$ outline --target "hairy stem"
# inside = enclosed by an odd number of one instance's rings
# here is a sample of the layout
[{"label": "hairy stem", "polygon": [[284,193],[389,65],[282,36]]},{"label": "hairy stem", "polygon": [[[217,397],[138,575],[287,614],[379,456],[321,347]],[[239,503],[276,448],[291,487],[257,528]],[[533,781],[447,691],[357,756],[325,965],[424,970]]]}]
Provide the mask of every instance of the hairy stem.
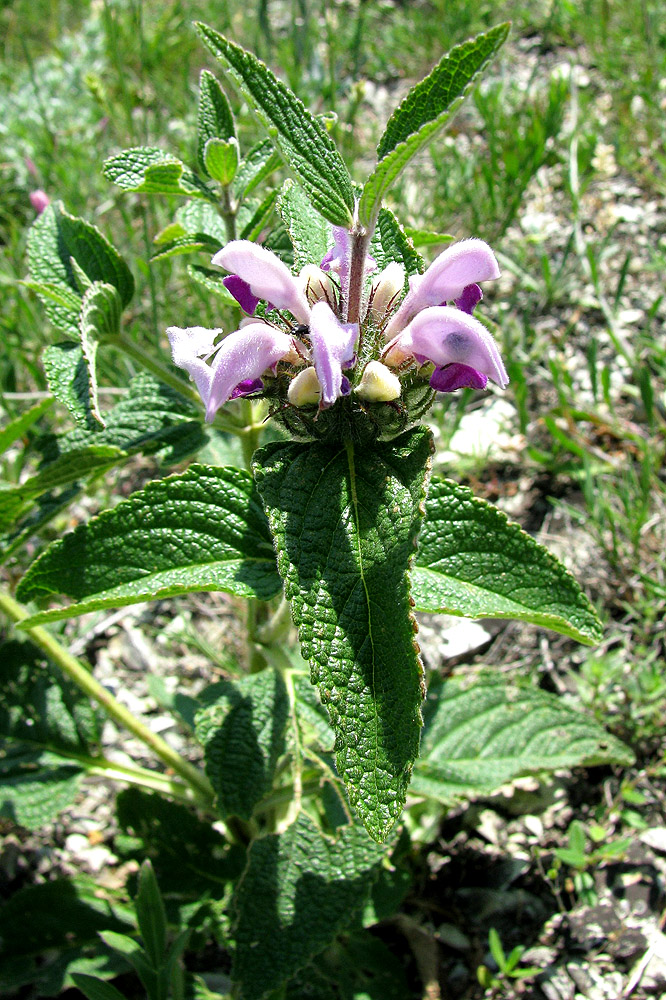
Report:
[{"label": "hairy stem", "polygon": [[372,232],[360,227],[357,223],[351,235],[352,242],[349,281],[349,289],[346,313],[346,321],[350,323],[359,323],[361,319],[361,309],[364,279],[365,275],[365,264]]},{"label": "hairy stem", "polygon": [[[126,729],[147,746],[170,768],[183,778],[193,790],[198,800],[208,805],[215,794],[205,774],[185,760],[162,739],[137,718],[94,678],[84,665],[67,651],[49,631],[39,625],[23,629],[34,643],[87,695],[101,706],[112,720]],[[0,591],[0,608],[10,620],[19,625],[28,615],[24,608],[9,595]]]}]

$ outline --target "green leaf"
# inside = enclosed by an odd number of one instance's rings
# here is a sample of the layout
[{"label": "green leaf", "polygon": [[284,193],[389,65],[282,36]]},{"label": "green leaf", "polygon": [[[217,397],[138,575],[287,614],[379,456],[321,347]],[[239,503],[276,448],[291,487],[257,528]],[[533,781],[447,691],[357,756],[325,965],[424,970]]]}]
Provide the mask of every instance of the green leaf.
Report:
[{"label": "green leaf", "polygon": [[257,453],[253,471],[267,511],[278,554],[278,565],[298,628],[304,657],[311,662],[312,679],[318,686],[336,732],[337,768],[347,785],[350,800],[373,838],[385,839],[401,812],[419,742],[422,671],[411,622],[407,573],[420,522],[432,438],[427,430],[419,427],[390,442],[360,449],[352,445],[273,443]]},{"label": "green leaf", "polygon": [[11,640],[0,644],[0,810],[0,815],[8,816],[28,829],[37,829],[53,821],[62,810],[70,805],[77,793],[83,772],[80,759],[96,751],[102,733],[99,717],[79,688],[46,663],[37,648],[27,641]]},{"label": "green leaf", "polygon": [[447,802],[472,795],[488,795],[505,783],[521,776],[568,767],[615,763],[627,766],[634,760],[631,751],[590,718],[574,710],[559,698],[537,689],[521,688],[502,680],[482,680],[465,689],[458,681],[432,683],[424,712],[425,726],[420,757],[413,773],[412,792]]},{"label": "green leaf", "polygon": [[252,148],[247,155],[241,162],[232,186],[234,198],[241,202],[265,179],[281,165],[282,160],[270,139],[264,139]]},{"label": "green leaf", "polygon": [[210,252],[214,252],[219,249],[219,245],[204,234],[189,234],[160,244],[157,250],[152,253],[150,258],[151,262],[188,254],[205,250]]},{"label": "green leaf", "polygon": [[[116,975],[127,970],[126,964],[115,960],[99,942],[98,933],[105,928],[121,931],[129,927],[129,918],[93,879],[78,876],[74,879],[55,878],[40,884],[30,885],[12,894],[2,905],[0,912],[0,935],[3,945],[3,960],[0,964],[0,989],[5,997],[21,986],[30,984],[32,996],[55,997],[72,984],[68,970],[82,970],[85,966],[101,975]],[[83,958],[93,948],[98,960]]]},{"label": "green leaf", "polygon": [[248,853],[248,866],[239,885],[236,898],[237,919],[236,932],[237,947],[232,976],[245,1000],[260,1000],[296,973],[348,926],[365,901],[384,852],[371,841],[361,827],[346,826],[336,841],[326,838],[303,812],[298,819],[283,834],[272,834],[253,841]]},{"label": "green leaf", "polygon": [[223,218],[214,206],[204,201],[190,201],[180,206],[176,213],[176,219],[182,226],[186,234],[193,235],[205,235],[209,237],[216,250],[221,248],[227,241],[227,236],[225,224]]},{"label": "green leaf", "polygon": [[128,395],[104,414],[106,425],[105,429],[92,431],[79,428],[58,436],[53,435],[43,440],[42,446],[45,462],[52,462],[59,456],[97,445],[108,445],[121,448],[129,454],[155,454],[164,465],[172,465],[180,462],[203,445],[207,439],[202,430],[199,409],[174,390],[158,382],[150,375],[142,374],[132,379]]},{"label": "green leaf", "polygon": [[62,757],[47,751],[36,751],[23,744],[4,743],[0,740],[0,816],[7,817],[28,830],[36,830],[51,824],[63,810],[72,805],[79,791],[80,781],[84,773],[78,764],[65,761]]},{"label": "green leaf", "polygon": [[204,24],[197,22],[196,26],[203,40],[215,57],[227,67],[243,93],[253,105],[258,117],[267,130],[270,137],[303,187],[316,210],[330,222],[336,225],[351,227],[354,213],[354,199],[351,181],[346,166],[323,124],[310,113],[292,91],[276,78],[269,68],[254,56]]},{"label": "green leaf", "polygon": [[55,398],[65,406],[79,425],[92,431],[100,426],[91,406],[90,383],[87,365],[80,345],[68,342],[47,346],[42,355],[42,360],[48,385]]},{"label": "green leaf", "polygon": [[[262,201],[244,225],[240,234],[240,238],[252,241],[256,241],[267,225],[277,199],[277,191],[271,191]],[[239,213],[239,222],[244,213]],[[244,208],[248,207],[247,203]]]},{"label": "green leaf", "polygon": [[110,948],[116,951],[134,968],[144,987],[150,1000],[161,1000],[166,997],[166,991],[161,990],[160,975],[153,967],[137,941],[128,935],[118,933],[114,931],[101,931],[99,935],[103,942]]},{"label": "green leaf", "polygon": [[449,243],[455,241],[455,236],[451,235],[407,227],[405,227],[405,234],[415,248],[426,246],[437,246]]},{"label": "green leaf", "polygon": [[268,526],[249,474],[239,469],[192,466],[185,473],[152,483],[138,493],[53,543],[30,567],[16,591],[22,601],[62,592],[80,603],[34,616],[22,624],[51,621],[103,608],[115,607],[197,591],[226,591],[241,596],[268,600],[281,590]]},{"label": "green leaf", "polygon": [[410,160],[444,128],[466,95],[477,76],[494,56],[506,39],[510,25],[506,22],[454,48],[444,56],[433,70],[411,90],[390,118],[377,150],[379,162],[364,187],[359,204],[359,221],[371,230],[385,195]]},{"label": "green leaf", "polygon": [[573,577],[551,553],[528,535],[493,505],[474,496],[470,490],[449,480],[433,479],[426,503],[426,517],[419,539],[419,547],[412,576],[413,596],[418,610],[472,617],[514,618],[552,629],[589,645],[602,638],[602,627],[594,609]]},{"label": "green leaf", "polygon": [[94,282],[84,295],[79,318],[79,328],[82,357],[86,367],[88,378],[88,408],[93,418],[103,427],[104,422],[99,410],[97,395],[96,356],[98,344],[119,334],[122,309],[122,302],[116,287],[102,282]]},{"label": "green leaf", "polygon": [[232,111],[228,101],[218,81],[212,73],[205,69],[201,71],[199,83],[199,99],[197,129],[197,156],[199,167],[205,172],[209,173],[205,160],[205,151],[207,142],[212,138],[224,140],[236,139],[236,130]]},{"label": "green leaf", "polygon": [[73,973],[72,978],[77,988],[90,1000],[127,1000],[124,994],[120,993],[113,985],[102,980],[95,976],[81,973]]},{"label": "green leaf", "polygon": [[315,264],[319,266],[329,247],[331,233],[329,224],[311,205],[303,189],[288,178],[282,188],[278,202],[278,211],[289,234],[294,250],[294,267],[298,271],[307,264]]},{"label": "green leaf", "polygon": [[266,669],[259,673],[220,685],[220,693],[215,702],[197,714],[195,735],[204,748],[207,774],[216,792],[217,804],[223,818],[233,814],[249,821],[257,804],[270,792],[278,760],[285,751],[285,728],[289,711],[289,700],[282,676],[275,670]]},{"label": "green leaf", "polygon": [[166,955],[167,937],[167,925],[164,904],[150,859],[146,859],[142,864],[139,872],[138,891],[134,901],[138,925],[146,953],[155,968],[159,968],[163,963]]},{"label": "green leaf", "polygon": [[211,178],[226,187],[230,185],[234,178],[239,164],[239,149],[237,140],[233,138],[227,141],[211,137],[205,144],[204,157],[206,171]]},{"label": "green leaf", "polygon": [[377,224],[371,241],[370,254],[376,262],[379,270],[383,270],[389,264],[395,261],[404,267],[407,276],[419,274],[425,270],[425,263],[421,257],[416,251],[395,217],[388,209],[382,208],[379,213]]},{"label": "green leaf", "polygon": [[27,432],[53,404],[53,399],[47,398],[40,401],[9,422],[4,428],[0,429],[0,455],[7,451],[15,442],[24,437]]},{"label": "green leaf", "polygon": [[[114,286],[118,290],[123,308],[128,305],[134,293],[134,282],[131,272],[120,255],[95,226],[67,213],[60,202],[50,204],[32,226],[28,238],[28,256],[32,281],[43,302],[48,317],[55,326],[77,338],[81,293],[76,268],[80,269],[90,282],[100,281]],[[60,287],[59,301],[53,293]],[[39,289],[40,284],[46,286],[46,291]]]},{"label": "green leaf", "polygon": [[129,788],[119,793],[116,802],[117,819],[123,835],[117,839],[115,850],[125,858],[142,861],[147,854],[151,857],[162,891],[166,894],[175,894],[187,900],[194,901],[210,895],[222,897],[228,883],[238,877],[245,862],[245,850],[238,845],[230,845],[210,823],[201,819],[188,807],[168,800],[157,794],[147,793],[137,788]]},{"label": "green leaf", "polygon": [[123,151],[106,160],[103,167],[104,176],[123,190],[141,192],[150,194],[183,195],[196,198],[205,198],[211,201],[217,201],[214,193],[176,157],[158,148],[152,147],[135,147]]},{"label": "green leaf", "polygon": [[94,474],[108,470],[127,457],[124,451],[113,446],[92,445],[79,451],[63,455],[51,463],[45,466],[36,474],[17,487],[0,491],[0,531],[8,531],[20,515],[21,517],[36,497]]}]

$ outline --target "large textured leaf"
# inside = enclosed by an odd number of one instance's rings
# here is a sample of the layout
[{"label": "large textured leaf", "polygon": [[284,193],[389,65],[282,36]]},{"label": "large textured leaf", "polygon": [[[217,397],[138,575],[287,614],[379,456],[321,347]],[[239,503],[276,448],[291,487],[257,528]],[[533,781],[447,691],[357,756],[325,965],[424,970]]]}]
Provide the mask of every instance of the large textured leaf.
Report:
[{"label": "large textured leaf", "polygon": [[410,91],[390,119],[378,146],[379,162],[364,187],[359,204],[359,220],[372,230],[384,196],[408,163],[447,123],[465,96],[474,80],[503,44],[508,34],[510,24],[502,24],[452,49],[427,76]]},{"label": "large textured leaf", "polygon": [[91,405],[89,374],[85,359],[80,345],[71,341],[47,346],[41,356],[48,386],[54,397],[66,407],[79,425],[91,431],[100,425]]},{"label": "large textured leaf", "polygon": [[245,96],[251,101],[259,118],[267,129],[270,137],[305,190],[316,210],[333,224],[350,227],[353,219],[354,199],[351,181],[346,167],[335,145],[322,124],[305,107],[289,88],[276,78],[269,68],[254,56],[204,24],[198,23],[196,26],[202,38],[215,57],[227,67]]},{"label": "large textured leaf", "polygon": [[68,617],[103,608],[114,607],[196,591],[224,590],[240,596],[268,599],[281,590],[269,530],[250,476],[242,470],[193,466],[183,474],[152,483],[143,490],[52,544],[31,566],[17,589],[21,601],[63,592],[80,603],[34,616],[21,624],[26,625]]},{"label": "large textured leaf", "polygon": [[593,608],[573,577],[555,557],[491,504],[474,496],[470,490],[451,481],[433,478],[426,506],[426,517],[419,539],[419,546],[412,577],[413,595],[418,610],[473,617],[515,618],[551,629],[588,644],[598,642],[602,635],[602,626]]},{"label": "large textured leaf", "polygon": [[415,275],[421,273],[425,270],[425,263],[413,246],[395,217],[388,209],[382,208],[379,213],[377,223],[370,246],[370,254],[376,262],[380,271],[393,261],[401,264],[404,268],[407,276]]},{"label": "large textured leaf", "polygon": [[32,750],[25,744],[5,744],[0,739],[0,816],[7,817],[27,829],[39,829],[48,825],[65,809],[71,805],[78,794],[80,782],[84,772],[80,765],[47,751]]},{"label": "large textured leaf", "polygon": [[118,153],[105,161],[103,171],[106,178],[123,190],[141,192],[151,194],[162,194],[204,198],[213,201],[218,200],[211,190],[176,157],[158,148],[152,147],[135,147]]},{"label": "large textured leaf", "polygon": [[520,688],[501,680],[482,680],[467,688],[455,681],[437,682],[431,686],[424,712],[425,726],[420,758],[414,771],[411,791],[447,802],[463,796],[490,794],[504,783],[522,775],[568,767],[613,763],[629,765],[634,761],[631,751],[590,718],[573,709],[558,698],[537,689]]},{"label": "large textured leaf", "polygon": [[[85,289],[81,287],[81,273],[90,282],[104,282],[117,288],[123,308],[128,305],[134,292],[134,281],[131,273],[120,255],[96,227],[66,212],[61,203],[51,203],[31,227],[28,238],[28,257],[33,285],[42,300],[48,317],[55,326],[78,339],[79,333],[78,323],[82,295]],[[40,289],[41,282],[46,288]]]},{"label": "large textured leaf", "polygon": [[248,854],[248,866],[239,885],[236,900],[237,917],[236,934],[237,947],[232,975],[245,1000],[260,1000],[296,973],[350,924],[367,897],[384,853],[367,835],[361,827],[346,826],[335,842],[324,836],[303,813],[283,834],[262,837],[253,842]]},{"label": "large textured leaf", "polygon": [[307,264],[320,264],[328,250],[331,232],[330,227],[322,217],[313,208],[301,187],[289,179],[283,185],[278,204],[278,210],[290,237],[294,250],[294,267],[298,271]]},{"label": "large textured leaf", "polygon": [[311,662],[312,682],[317,683],[335,729],[338,770],[347,784],[350,799],[373,838],[384,839],[400,814],[419,742],[422,676],[410,613],[407,572],[419,526],[431,445],[430,433],[420,427],[388,443],[366,447],[274,443],[256,454],[255,477],[266,508],[278,552],[278,563],[306,659]]},{"label": "large textured leaf", "polygon": [[262,672],[221,684],[215,702],[201,711],[196,718],[196,734],[205,751],[206,772],[216,792],[218,806],[223,817],[233,814],[249,820],[255,807],[271,789],[276,766],[285,749],[285,730],[289,709],[289,701],[284,682],[278,671],[267,669]]}]

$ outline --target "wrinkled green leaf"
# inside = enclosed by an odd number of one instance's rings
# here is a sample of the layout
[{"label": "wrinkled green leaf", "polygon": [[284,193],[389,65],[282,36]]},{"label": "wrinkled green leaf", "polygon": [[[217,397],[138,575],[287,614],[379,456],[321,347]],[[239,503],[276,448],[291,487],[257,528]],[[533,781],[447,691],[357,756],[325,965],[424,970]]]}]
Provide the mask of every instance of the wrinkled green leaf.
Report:
[{"label": "wrinkled green leaf", "polygon": [[99,410],[97,394],[96,355],[98,345],[119,334],[122,304],[118,291],[114,286],[101,282],[94,282],[84,295],[79,320],[80,344],[84,363],[86,367],[88,379],[88,405],[87,409],[96,421],[103,426],[104,422]]},{"label": "wrinkled green leaf", "polygon": [[265,600],[276,595],[280,588],[268,526],[249,474],[238,469],[192,466],[184,474],[151,483],[143,490],[52,544],[30,567],[16,590],[20,601],[62,592],[80,603],[37,615],[23,623],[31,625],[103,608],[114,607],[202,590],[220,590]]},{"label": "wrinkled green leaf", "polygon": [[46,751],[32,750],[26,744],[0,742],[0,816],[7,817],[26,829],[35,830],[46,826],[54,821],[61,812],[72,804],[78,794],[80,782],[84,772],[78,764],[64,760],[61,756]]},{"label": "wrinkled green leaf", "polygon": [[215,57],[226,66],[245,96],[251,101],[259,118],[276,146],[310,198],[315,209],[333,224],[350,227],[353,221],[354,199],[351,181],[346,167],[335,145],[324,127],[306,108],[293,92],[274,76],[270,69],[254,56],[204,24],[197,23],[196,27],[203,40]]},{"label": "wrinkled green leaf", "polygon": [[431,687],[424,711],[425,725],[420,758],[415,767],[411,791],[446,802],[462,797],[488,794],[498,789],[502,784],[520,776],[567,767],[613,763],[629,765],[634,761],[631,751],[593,720],[570,707],[561,699],[537,689],[520,688],[503,680],[482,680],[466,688],[457,681],[435,682]]},{"label": "wrinkled green leaf", "polygon": [[176,219],[183,228],[186,234],[192,235],[196,234],[208,236],[218,251],[227,241],[227,235],[224,220],[214,205],[204,201],[190,201],[180,206],[176,213]]},{"label": "wrinkled green leaf", "polygon": [[367,897],[384,852],[369,839],[362,827],[346,826],[335,841],[325,837],[306,814],[302,814],[283,834],[274,834],[254,840],[248,852],[248,866],[239,885],[236,898],[237,919],[236,932],[237,947],[232,976],[246,1000],[260,1000],[297,972],[349,925]]},{"label": "wrinkled green leaf", "polygon": [[158,148],[152,147],[135,147],[121,152],[106,160],[103,167],[104,176],[123,190],[141,192],[151,194],[182,195],[216,201],[216,197],[212,191],[176,157]]},{"label": "wrinkled green leaf", "polygon": [[197,126],[197,157],[199,166],[204,172],[208,172],[205,160],[205,151],[207,142],[211,139],[219,139],[223,140],[236,139],[235,125],[232,111],[228,101],[219,83],[213,74],[205,69],[201,71],[199,82],[199,100]]},{"label": "wrinkled green leaf", "polygon": [[289,178],[284,184],[279,197],[278,211],[289,234],[294,250],[294,267],[298,271],[307,264],[319,265],[329,249],[330,237],[330,227],[326,221],[311,205],[303,189]]},{"label": "wrinkled green leaf", "polygon": [[[256,241],[265,228],[272,213],[277,199],[277,191],[271,191],[256,208],[244,224],[240,234],[240,238],[252,241]],[[239,212],[238,221],[243,220],[244,214]],[[245,209],[249,206],[246,203]]]},{"label": "wrinkled green leaf", "polygon": [[151,255],[151,262],[201,251],[215,252],[219,247],[218,243],[205,234],[197,233],[186,235],[160,244],[157,249]]},{"label": "wrinkled green leaf", "polygon": [[66,212],[60,202],[50,204],[32,226],[28,238],[28,255],[31,279],[44,305],[47,316],[56,327],[79,339],[78,321],[82,295],[81,283],[77,271],[92,283],[98,281],[114,286],[117,290],[123,307],[128,305],[134,293],[134,282],[131,272],[120,255],[96,227]]},{"label": "wrinkled green leaf", "polygon": [[466,95],[477,76],[494,56],[506,39],[510,25],[506,22],[454,48],[444,56],[433,70],[411,90],[390,118],[377,150],[379,162],[364,187],[359,204],[359,219],[362,224],[372,229],[385,195],[407,164],[448,122]]},{"label": "wrinkled green leaf", "polygon": [[602,635],[602,627],[594,609],[574,578],[555,557],[491,504],[474,496],[470,490],[451,481],[434,478],[426,503],[426,518],[419,537],[419,547],[412,575],[413,596],[418,610],[472,617],[515,618],[548,628],[588,644],[598,642]]},{"label": "wrinkled green leaf", "polygon": [[422,689],[422,670],[415,645],[410,612],[407,570],[420,524],[431,439],[428,431],[419,427],[390,442],[365,448],[346,445],[275,443],[257,452],[254,466],[255,478],[267,511],[278,554],[278,565],[298,628],[304,658],[311,661],[312,681],[318,685],[335,731],[338,770],[347,785],[350,801],[373,837],[384,840],[402,811],[414,757],[418,751]]},{"label": "wrinkled green leaf", "polygon": [[289,700],[282,676],[275,670],[267,670],[218,685],[219,694],[214,703],[198,713],[196,721],[196,736],[204,748],[207,774],[216,792],[217,804],[222,816],[236,815],[249,820],[257,804],[270,792],[277,763],[285,750],[285,731],[289,710]]},{"label": "wrinkled green leaf", "polygon": [[47,346],[42,355],[42,361],[48,385],[55,398],[65,406],[79,425],[91,431],[100,426],[96,418],[91,407],[90,384],[88,370],[81,345],[69,342]]}]

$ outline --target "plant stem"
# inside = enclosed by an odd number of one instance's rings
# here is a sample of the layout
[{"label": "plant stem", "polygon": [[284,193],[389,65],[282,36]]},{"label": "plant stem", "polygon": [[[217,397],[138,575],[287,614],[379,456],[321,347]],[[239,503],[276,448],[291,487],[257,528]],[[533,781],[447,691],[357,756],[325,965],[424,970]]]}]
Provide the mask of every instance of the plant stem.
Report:
[{"label": "plant stem", "polygon": [[360,323],[360,318],[362,297],[365,272],[365,264],[372,231],[368,231],[356,224],[351,236],[352,242],[349,281],[349,289],[346,313],[346,321],[350,323]]},{"label": "plant stem", "polygon": [[[86,668],[62,646],[54,636],[41,626],[33,626],[24,630],[36,645],[86,694],[104,708],[110,718],[126,729],[147,746],[169,767],[182,777],[192,788],[199,800],[208,805],[214,796],[214,791],[207,778],[200,770],[185,760],[162,739],[138,719],[98,682]],[[16,624],[20,624],[28,615],[24,608],[9,595],[0,591],[0,609]]]}]

